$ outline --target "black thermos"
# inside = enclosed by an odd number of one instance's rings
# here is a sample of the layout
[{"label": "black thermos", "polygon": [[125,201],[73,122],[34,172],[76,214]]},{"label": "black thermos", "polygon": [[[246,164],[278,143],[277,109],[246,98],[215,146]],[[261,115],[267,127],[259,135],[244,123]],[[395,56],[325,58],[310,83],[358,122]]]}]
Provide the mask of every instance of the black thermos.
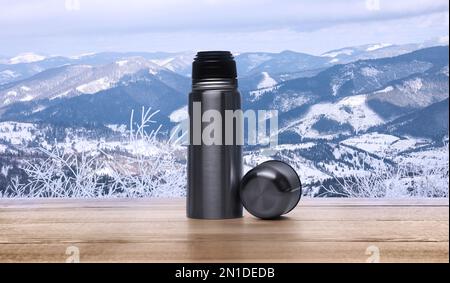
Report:
[{"label": "black thermos", "polygon": [[[243,208],[239,195],[239,188],[242,175],[242,145],[237,141],[238,131],[242,131],[242,121],[237,119],[226,127],[225,122],[225,110],[241,110],[241,99],[238,90],[236,64],[231,53],[227,51],[208,51],[206,52],[198,52],[193,64],[192,75],[192,91],[189,96],[190,133],[188,150],[187,171],[188,178],[187,195],[187,214],[188,218],[207,219],[225,219],[242,217]],[[210,110],[216,113],[220,113],[221,119],[213,121],[221,123],[221,133],[213,131],[207,129],[212,120],[211,115],[203,115]],[[226,142],[226,137],[232,125],[233,143]],[[214,137],[214,142],[205,141],[203,135],[210,137],[212,132]]]}]

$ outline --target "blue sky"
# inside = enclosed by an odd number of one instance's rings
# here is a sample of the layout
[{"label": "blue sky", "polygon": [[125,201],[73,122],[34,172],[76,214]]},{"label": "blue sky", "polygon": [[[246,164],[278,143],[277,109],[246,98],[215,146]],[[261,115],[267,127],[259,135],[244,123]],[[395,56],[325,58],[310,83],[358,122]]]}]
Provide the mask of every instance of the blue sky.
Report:
[{"label": "blue sky", "polygon": [[291,50],[319,54],[328,50],[355,45],[380,42],[396,44],[418,42],[441,38],[448,41],[449,27],[449,5],[447,0],[304,0],[184,0],[39,0],[0,0],[0,55],[13,55],[25,52],[33,52],[51,55],[72,55],[89,52],[112,51],[173,51],[219,49],[225,49],[237,52],[252,51],[274,51]]}]

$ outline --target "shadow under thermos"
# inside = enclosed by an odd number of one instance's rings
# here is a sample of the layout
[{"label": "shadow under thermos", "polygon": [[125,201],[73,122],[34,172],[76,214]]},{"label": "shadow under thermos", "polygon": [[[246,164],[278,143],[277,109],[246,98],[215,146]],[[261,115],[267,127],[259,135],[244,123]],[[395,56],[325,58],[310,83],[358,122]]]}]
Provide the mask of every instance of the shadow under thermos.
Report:
[{"label": "shadow under thermos", "polygon": [[[227,51],[207,51],[198,53],[193,63],[192,78],[192,91],[189,96],[190,135],[189,139],[187,167],[188,182],[187,187],[187,214],[188,218],[205,219],[225,219],[242,217],[243,208],[239,195],[239,188],[242,175],[242,144],[240,140],[242,132],[242,119],[230,113],[241,109],[241,99],[238,90],[236,64],[231,53]],[[232,115],[232,120],[226,119]]]}]

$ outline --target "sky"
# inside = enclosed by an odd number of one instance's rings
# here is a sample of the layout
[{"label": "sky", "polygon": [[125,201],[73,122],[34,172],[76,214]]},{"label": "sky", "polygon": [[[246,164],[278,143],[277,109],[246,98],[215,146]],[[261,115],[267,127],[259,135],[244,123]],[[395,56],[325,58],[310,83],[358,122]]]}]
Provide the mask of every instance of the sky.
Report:
[{"label": "sky", "polygon": [[259,51],[278,52],[288,50],[318,54],[334,49],[371,43],[386,43],[397,44],[422,42],[430,40],[439,40],[448,41],[449,27],[449,5],[447,0],[264,0],[62,0],[0,0],[0,55],[11,56],[27,52],[32,52],[47,55],[74,55],[93,52],[112,51],[165,51],[169,52],[205,50],[230,50],[234,52]]}]

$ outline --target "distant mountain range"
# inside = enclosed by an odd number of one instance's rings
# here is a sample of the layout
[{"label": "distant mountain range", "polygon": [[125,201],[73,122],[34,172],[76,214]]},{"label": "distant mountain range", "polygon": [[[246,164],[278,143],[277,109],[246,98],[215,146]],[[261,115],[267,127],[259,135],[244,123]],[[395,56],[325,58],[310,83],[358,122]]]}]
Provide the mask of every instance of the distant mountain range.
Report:
[{"label": "distant mountain range", "polygon": [[[382,43],[370,44],[359,46],[343,48],[326,52],[319,56],[312,55],[290,51],[284,51],[280,53],[256,52],[241,53],[236,56],[239,74],[241,78],[267,71],[273,77],[281,81],[295,77],[310,76],[332,65],[352,62],[365,59],[375,59],[385,57],[392,57],[428,47],[446,44],[438,41],[430,41],[425,43],[415,44],[394,45]],[[9,58],[0,56],[0,84],[3,84],[27,78],[46,70],[67,65],[83,65],[100,66],[132,57],[142,57],[160,66],[185,76],[190,76],[192,60],[195,54],[194,52],[180,52],[176,53],[164,52],[103,52],[101,53],[91,53],[68,57],[62,56],[48,56],[32,53],[25,53]]]},{"label": "distant mountain range", "polygon": [[370,44],[358,46],[341,48],[341,49],[332,50],[322,54],[321,56],[332,58],[332,62],[337,63],[346,63],[353,62],[359,60],[375,59],[398,56],[399,55],[409,53],[417,50],[440,45],[448,44],[448,42],[440,41],[432,41],[434,40],[422,43],[414,44],[407,44],[399,45],[382,43],[374,44]]},{"label": "distant mountain range", "polygon": [[184,83],[185,78],[142,57],[130,57],[125,60],[121,60],[99,66],[85,65],[67,65],[47,70],[40,73],[29,78],[6,84],[0,86],[0,105],[6,106],[18,102],[23,102],[44,99],[52,99],[64,97],[71,97],[86,94],[92,94],[104,90],[112,88],[122,79],[129,75],[135,74],[145,70],[151,75],[157,76],[161,81],[180,91],[186,92],[188,84]]},{"label": "distant mountain range", "polygon": [[3,59],[3,64],[0,60],[0,84],[4,84],[26,79],[44,71],[55,68],[71,65],[85,65],[93,67],[102,66],[136,57],[144,58],[151,63],[163,67],[180,74],[186,76],[190,75],[192,59],[195,53],[189,52],[176,53],[158,52],[151,53],[147,52],[128,52],[124,53],[114,52],[103,52],[70,57],[56,56],[47,57],[31,53],[7,59]]},{"label": "distant mountain range", "polygon": [[[413,111],[420,110],[432,104],[447,99],[449,94],[448,77],[448,46],[427,48],[394,57],[356,61],[351,63],[336,65],[329,68],[312,77],[292,79],[266,88],[245,92],[244,108],[263,109],[277,109],[280,113],[280,120],[283,127],[281,132],[292,132],[297,134],[299,138],[329,138],[344,134],[353,134],[387,122]],[[298,139],[289,139],[289,143],[298,142]]]},{"label": "distant mountain range", "polygon": [[[395,45],[373,44],[330,51],[318,56],[288,51],[277,53],[245,53],[235,56],[240,76],[239,87],[243,96],[243,104],[246,109],[277,109],[280,113],[280,133],[285,143],[296,143],[302,139],[333,138],[343,135],[351,135],[375,129],[392,133],[396,128],[407,134],[420,135],[420,131],[412,132],[397,125],[403,116],[408,121],[432,105],[448,99],[448,46],[439,46],[420,49],[424,44]],[[0,74],[15,74],[15,77],[4,78],[0,86],[0,120],[77,126],[89,125],[100,126],[108,124],[127,124],[131,110],[144,106],[160,110],[159,120],[166,126],[171,126],[170,115],[185,105],[190,87],[189,75],[193,53],[117,53],[111,52],[70,57],[46,57],[30,54],[10,59],[0,65]],[[442,137],[442,125],[433,133],[428,133],[424,136]]]},{"label": "distant mountain range", "polygon": [[[418,168],[399,180],[410,194],[410,185],[435,179],[444,180],[439,186],[448,189],[449,81],[449,47],[429,42],[422,44],[395,45],[375,44],[332,50],[318,56],[289,51],[277,53],[257,52],[242,53],[235,56],[239,73],[239,88],[244,109],[264,110],[275,109],[279,111],[279,144],[268,153],[265,145],[244,147],[244,164],[247,169],[268,159],[287,160],[297,171],[308,194],[321,195],[325,185],[337,185],[336,178],[367,176],[380,169],[383,176],[393,168]],[[54,145],[73,153],[90,152],[100,149],[115,158],[121,158],[141,152],[146,154],[158,150],[131,143],[127,130],[134,109],[134,121],[139,123],[142,106],[157,111],[155,128],[161,123],[163,135],[178,122],[187,117],[186,104],[191,85],[190,73],[194,53],[137,52],[127,53],[110,52],[69,57],[44,56],[30,53],[9,58],[0,57],[0,192],[6,181],[18,177],[11,168],[21,167],[29,160],[43,157],[39,148],[49,149]],[[185,164],[185,154],[181,150],[176,161]],[[421,171],[426,177],[414,176]]]},{"label": "distant mountain range", "polygon": [[80,94],[76,91],[68,97],[49,98],[33,101],[13,104],[3,110],[2,119],[8,120],[32,122],[42,122],[59,125],[72,126],[103,126],[107,124],[126,124],[129,119],[132,110],[140,111],[143,106],[160,111],[159,122],[168,125],[169,121],[168,116],[176,109],[183,106],[186,101],[186,93],[190,84],[189,79],[163,69],[156,73],[150,73],[145,69],[131,75],[125,75],[110,88],[104,90],[100,89],[94,94]]}]

